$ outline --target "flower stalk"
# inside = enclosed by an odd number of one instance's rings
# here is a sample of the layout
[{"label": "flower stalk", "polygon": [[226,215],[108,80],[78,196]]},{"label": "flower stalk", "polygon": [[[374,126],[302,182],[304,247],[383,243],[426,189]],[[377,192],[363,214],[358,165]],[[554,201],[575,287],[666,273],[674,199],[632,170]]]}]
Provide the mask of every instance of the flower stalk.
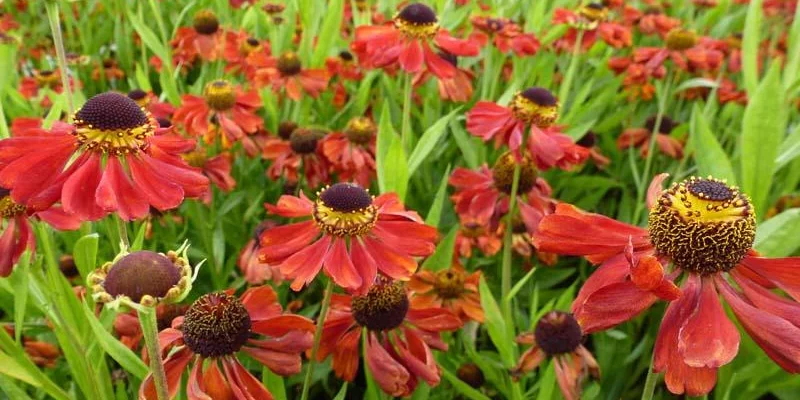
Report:
[{"label": "flower stalk", "polygon": [[161,354],[159,347],[157,322],[155,308],[153,307],[141,307],[138,311],[138,315],[146,348],[149,356],[151,374],[155,385],[157,396],[159,400],[169,400],[166,375]]},{"label": "flower stalk", "polygon": [[503,314],[507,324],[512,324],[511,300],[505,301],[511,290],[511,275],[512,253],[512,230],[513,216],[517,206],[516,201],[519,188],[519,183],[521,172],[521,165],[518,161],[515,166],[509,203],[509,208],[504,236],[502,265],[501,274],[501,291],[503,302]]},{"label": "flower stalk", "polygon": [[326,317],[330,306],[334,285],[333,279],[328,279],[326,284],[323,301],[322,302],[319,316],[316,327],[309,361],[304,378],[301,400],[307,400],[308,398],[314,367],[315,367],[317,354],[320,346],[324,323]]},{"label": "flower stalk", "polygon": [[56,52],[58,65],[60,72],[64,94],[67,102],[67,110],[70,116],[74,113],[74,109],[72,91],[70,86],[66,60],[66,56],[60,22],[59,15],[59,10],[58,1],[46,1],[46,9]]}]

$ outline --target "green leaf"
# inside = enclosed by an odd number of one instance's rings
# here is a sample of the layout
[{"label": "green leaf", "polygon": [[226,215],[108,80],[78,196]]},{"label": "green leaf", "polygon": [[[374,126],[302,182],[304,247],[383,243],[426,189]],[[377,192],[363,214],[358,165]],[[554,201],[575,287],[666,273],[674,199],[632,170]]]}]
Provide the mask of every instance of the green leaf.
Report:
[{"label": "green leaf", "polygon": [[[13,273],[10,277],[11,282],[14,287],[14,322],[16,327],[22,327],[23,325],[28,300],[29,284],[29,278],[30,251],[25,251],[18,260],[16,268],[14,268]],[[17,343],[21,343],[22,333],[22,329],[15,329],[15,339]]]},{"label": "green leaf", "polygon": [[490,398],[484,395],[484,394],[468,385],[468,384],[462,381],[445,367],[441,367],[442,376],[461,394],[467,398],[474,400],[490,400]]},{"label": "green leaf", "polygon": [[317,41],[311,64],[314,67],[321,66],[330,52],[334,39],[340,36],[339,34],[344,10],[343,0],[332,0],[328,2],[325,17],[322,23],[321,31],[317,37]]},{"label": "green leaf", "polygon": [[[50,396],[58,400],[68,400],[72,398],[59,386],[54,383],[49,377],[36,367],[36,366],[27,356],[21,347],[17,347],[4,328],[0,330],[0,348],[7,356],[13,359],[16,364],[25,371],[24,373],[32,377],[36,382],[35,386],[40,387]],[[0,361],[4,365],[7,361]]]},{"label": "green leaf", "polygon": [[512,334],[508,330],[499,307],[495,299],[492,294],[489,286],[486,282],[483,274],[480,279],[479,288],[481,303],[485,316],[485,324],[491,340],[497,349],[504,363],[508,367],[512,367],[516,361],[514,355],[512,346],[513,340]]},{"label": "green leaf", "polygon": [[147,230],[147,222],[142,222],[139,227],[133,242],[131,244],[130,251],[135,251],[142,250],[144,242],[145,235]]},{"label": "green leaf", "polygon": [[743,35],[742,46],[742,73],[744,81],[744,86],[749,96],[755,92],[758,85],[758,64],[760,37],[760,33],[763,13],[762,8],[763,0],[751,0],[748,6]]},{"label": "green leaf", "polygon": [[273,396],[275,400],[285,400],[287,399],[284,381],[283,377],[280,376],[274,373],[267,367],[263,367],[262,372],[263,382],[267,388]]},{"label": "green leaf", "polygon": [[96,262],[96,258],[98,250],[99,236],[97,233],[93,233],[80,238],[75,244],[73,250],[73,257],[80,274],[84,279],[97,267]]},{"label": "green leaf", "polygon": [[129,8],[128,13],[128,18],[131,23],[144,44],[163,61],[166,62],[170,59],[170,55],[165,47],[153,31],[141,20],[139,16],[135,14]]},{"label": "green leaf", "polygon": [[348,382],[345,381],[341,387],[334,400],[344,400],[346,395],[348,386]]},{"label": "green leaf", "polygon": [[12,380],[9,379],[4,376],[0,375],[0,391],[4,392],[10,399],[21,400],[31,400],[31,398],[26,394],[24,390],[15,385]]},{"label": "green leaf", "polygon": [[779,154],[776,158],[775,163],[775,169],[776,171],[792,161],[797,157],[800,156],[800,125],[796,125],[792,133],[783,141],[780,147]]},{"label": "green leaf", "polygon": [[13,358],[6,354],[0,351],[0,373],[34,386],[38,387],[39,385],[37,381]]},{"label": "green leaf", "polygon": [[696,150],[694,154],[695,161],[697,165],[699,174],[702,176],[710,175],[719,179],[725,179],[731,184],[735,184],[736,179],[732,165],[727,155],[720,145],[712,132],[710,127],[699,106],[695,105],[692,115],[693,120],[692,131],[694,145]]},{"label": "green leaf", "polygon": [[744,192],[750,195],[756,208],[757,215],[762,215],[767,206],[768,197],[775,169],[775,158],[785,133],[785,105],[783,99],[783,90],[780,83],[780,62],[774,62],[766,76],[755,92],[745,110],[742,124],[741,151],[742,187]]},{"label": "green leaf", "polygon": [[706,88],[715,88],[719,86],[717,82],[711,79],[705,78],[693,78],[685,81],[676,87],[675,92],[679,92],[688,89],[701,87]]},{"label": "green leaf", "polygon": [[459,226],[455,224],[451,229],[447,235],[437,246],[433,254],[424,261],[422,265],[422,269],[432,271],[436,271],[450,267],[452,263],[455,246],[455,241],[458,232]]},{"label": "green leaf", "polygon": [[472,138],[464,128],[459,124],[454,124],[451,129],[456,143],[460,150],[467,166],[471,169],[477,169],[480,165],[480,158],[477,152],[478,147],[473,144]]},{"label": "green leaf", "polygon": [[412,152],[408,161],[408,175],[412,176],[417,169],[430,153],[442,137],[447,131],[446,127],[456,113],[461,110],[460,106],[448,114],[442,117],[425,131]]},{"label": "green leaf", "polygon": [[400,199],[404,201],[407,189],[409,176],[405,151],[403,147],[402,140],[398,135],[394,135],[383,165],[384,170],[385,192],[396,192]]},{"label": "green leaf", "polygon": [[441,220],[441,215],[445,201],[447,197],[447,190],[448,178],[450,174],[450,167],[449,164],[443,175],[436,195],[426,216],[425,223],[437,228]]},{"label": "green leaf", "polygon": [[382,193],[386,192],[386,180],[385,173],[386,171],[385,160],[393,140],[396,135],[392,126],[391,116],[388,103],[384,103],[379,122],[376,144],[376,166],[379,190]]},{"label": "green leaf", "polygon": [[760,223],[757,230],[754,246],[758,251],[769,257],[784,257],[792,255],[800,246],[800,241],[795,240],[800,234],[800,209],[795,208],[784,211],[774,217]]},{"label": "green leaf", "polygon": [[799,81],[800,65],[800,43],[800,7],[796,7],[795,14],[793,19],[793,23],[788,36],[788,49],[794,49],[794,51],[788,51],[788,58],[784,70],[784,87],[787,91],[793,84]]},{"label": "green leaf", "polygon": [[543,374],[539,380],[540,387],[538,395],[536,400],[547,400],[552,399],[555,391],[556,378],[555,375],[555,369],[552,361],[546,366],[540,366],[540,370],[543,370]]},{"label": "green leaf", "polygon": [[149,372],[149,369],[136,354],[124,345],[107,331],[97,319],[89,308],[88,304],[84,303],[83,309],[85,318],[88,322],[91,329],[94,334],[95,342],[99,344],[106,352],[126,370],[140,379],[144,379]]},{"label": "green leaf", "polygon": [[137,64],[135,68],[135,74],[136,82],[139,88],[144,91],[152,91],[152,88],[148,78],[145,73],[141,65]]}]

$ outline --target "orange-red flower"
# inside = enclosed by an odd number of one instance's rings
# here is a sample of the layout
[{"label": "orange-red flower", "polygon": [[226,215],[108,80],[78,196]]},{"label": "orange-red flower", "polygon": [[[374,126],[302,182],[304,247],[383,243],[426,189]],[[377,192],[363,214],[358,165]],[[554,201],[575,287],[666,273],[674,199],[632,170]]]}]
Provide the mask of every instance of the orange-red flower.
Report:
[{"label": "orange-red flower", "polygon": [[656,34],[663,38],[673,29],[681,25],[681,20],[676,18],[670,17],[659,10],[655,8],[651,8],[643,12],[630,5],[625,5],[623,13],[623,20],[626,25],[631,26],[637,26],[639,31],[646,35],[651,35]]},{"label": "orange-red flower", "polygon": [[160,101],[158,97],[152,92],[146,92],[139,89],[135,89],[128,92],[128,97],[135,101],[139,106],[148,111],[158,120],[161,127],[165,127],[163,121],[170,121],[175,111],[175,107],[169,103]]},{"label": "orange-red flower", "polygon": [[425,270],[418,271],[411,279],[408,286],[410,291],[414,294],[411,298],[411,304],[413,308],[444,308],[456,315],[464,322],[471,320],[483,322],[484,314],[480,301],[478,287],[480,279],[480,270],[469,274],[460,264],[454,264],[451,268],[443,269],[436,272]]},{"label": "orange-red flower", "polygon": [[530,233],[536,232],[539,221],[543,216],[553,211],[556,202],[550,196],[552,190],[544,179],[538,177],[531,160],[526,155],[518,162],[513,155],[507,152],[500,156],[491,170],[484,164],[478,171],[473,171],[463,168],[456,168],[448,182],[455,187],[456,191],[451,197],[455,205],[455,210],[462,220],[475,222],[483,226],[488,226],[508,212],[508,204],[513,182],[513,178],[515,166],[520,162],[520,173],[517,202],[523,222]]},{"label": "orange-red flower", "polygon": [[601,149],[597,145],[597,135],[589,130],[581,139],[576,142],[576,144],[589,150],[589,158],[599,169],[603,169],[608,166],[612,161],[602,153]]},{"label": "orange-red flower", "polygon": [[493,256],[502,248],[502,230],[499,224],[493,224],[498,226],[494,229],[491,224],[487,225],[479,221],[473,216],[460,216],[460,228],[456,235],[455,242],[456,253],[453,258],[460,256],[466,258],[472,258],[472,247],[477,247],[485,256]]},{"label": "orange-red flower", "polygon": [[[205,176],[216,186],[222,191],[227,193],[232,191],[236,186],[236,181],[231,175],[231,154],[223,153],[212,157],[206,156],[206,150],[201,147],[189,153],[183,155],[184,160],[190,165],[200,169]],[[212,199],[212,194],[209,189],[200,199],[206,204],[210,204]]]},{"label": "orange-red flower", "polygon": [[[132,350],[137,350],[143,338],[140,322],[136,311],[132,310],[127,313],[118,314],[114,321],[113,326],[115,331],[119,337],[120,342]],[[173,319],[183,315],[189,307],[185,305],[169,304],[159,304],[156,308],[157,326],[159,332],[171,327]]]},{"label": "orange-red flower", "polygon": [[364,296],[334,295],[329,312],[324,324],[317,361],[321,361],[332,354],[332,367],[337,377],[349,381],[354,381],[359,367],[361,336],[367,335],[365,348],[363,352],[366,366],[382,390],[391,396],[407,396],[412,394],[421,380],[432,386],[437,386],[440,380],[440,371],[430,348],[445,351],[449,347],[440,337],[440,332],[457,330],[461,325],[461,320],[446,309],[440,308],[419,308],[410,302],[402,283],[382,277]]},{"label": "orange-red flower", "polygon": [[208,179],[180,159],[172,147],[175,143],[174,138],[160,135],[154,118],[126,96],[108,91],[93,97],[76,113],[73,125],[57,122],[50,131],[37,127],[28,128],[24,134],[0,141],[0,185],[10,189],[11,198],[18,204],[22,204],[36,211],[42,211],[60,201],[65,211],[82,220],[96,221],[112,211],[127,221],[147,216],[151,205],[160,210],[175,208],[187,197],[198,197],[208,190]]},{"label": "orange-red flower", "polygon": [[666,60],[671,60],[674,65],[681,70],[693,73],[700,71],[716,71],[722,64],[724,57],[722,52],[713,48],[707,41],[699,41],[694,32],[680,28],[675,28],[669,32],[665,39],[665,47],[640,47],[634,50],[633,57],[633,62],[644,65],[646,69],[651,70],[662,68]]},{"label": "orange-red flower", "polygon": [[558,383],[563,396],[567,400],[580,400],[581,386],[587,373],[598,380],[600,376],[599,365],[589,350],[582,345],[583,333],[580,326],[570,314],[560,311],[550,311],[539,320],[534,331],[520,335],[517,339],[517,343],[532,345],[521,357],[516,367],[511,371],[516,379],[520,374],[534,370],[543,362],[546,357],[552,357]]},{"label": "orange-red flower", "polygon": [[640,148],[640,153],[642,157],[646,157],[649,150],[651,138],[655,138],[657,147],[661,152],[670,157],[676,159],[681,159],[683,156],[683,143],[670,134],[679,124],[668,117],[662,116],[660,124],[656,127],[657,116],[652,116],[647,119],[644,128],[629,128],[622,132],[617,141],[617,147],[622,150],[632,146]]},{"label": "orange-red flower", "polygon": [[[313,322],[304,317],[283,312],[273,289],[267,285],[249,289],[240,297],[224,292],[206,294],[195,301],[183,317],[175,318],[173,326],[159,333],[159,346],[163,356],[170,399],[177,393],[183,372],[192,364],[186,388],[187,397],[195,399],[230,399],[234,398],[271,399],[272,395],[238,360],[236,353],[243,352],[276,374],[286,376],[299,373],[301,369],[301,353],[312,346],[314,326]],[[157,396],[152,376],[148,375],[140,387],[139,398],[145,400],[155,400]]]},{"label": "orange-red flower", "polygon": [[[472,81],[474,77],[470,70],[458,68],[457,60],[457,56],[441,51],[438,55],[456,67],[456,72],[451,78],[437,78],[437,82],[440,98],[444,100],[449,100],[455,102],[468,102],[472,97],[473,92]],[[411,83],[416,87],[424,84],[432,75],[427,70],[423,70],[415,75]]]},{"label": "orange-red flower", "polygon": [[264,231],[277,225],[274,221],[267,220],[260,223],[257,227],[252,237],[240,252],[237,261],[237,265],[244,275],[244,279],[252,285],[257,285],[262,284],[266,281],[271,281],[279,285],[283,281],[283,277],[279,269],[268,264],[264,263],[259,260],[258,253],[260,246],[260,236]]},{"label": "orange-red flower", "polygon": [[[34,70],[32,76],[24,77],[20,80],[19,92],[24,98],[30,100],[36,98],[46,90],[51,90],[57,93],[63,93],[63,88],[61,76],[59,70]],[[49,97],[41,97],[40,104],[44,107],[48,107],[53,104]],[[80,86],[80,82],[75,80],[71,75],[69,79],[71,87]]]},{"label": "orange-red flower", "polygon": [[[555,212],[542,220],[535,242],[538,249],[569,255],[580,255],[601,266],[586,282],[573,303],[572,310],[585,332],[593,332],[611,327],[628,320],[648,308],[659,298],[671,301],[663,318],[655,346],[654,372],[665,372],[665,381],[671,393],[697,396],[709,393],[715,384],[718,368],[732,361],[738,351],[740,340],[738,329],[728,318],[719,299],[720,292],[744,328],[773,361],[789,372],[800,373],[800,323],[796,312],[800,298],[800,258],[794,257],[772,259],[761,257],[751,247],[755,237],[755,215],[748,196],[719,180],[693,177],[662,191],[661,184],[667,174],[655,178],[648,191],[649,217],[648,230],[627,224],[600,215],[588,213],[567,204],[560,204]],[[674,282],[682,275],[687,276],[680,290]],[[771,290],[778,288],[789,297]]]},{"label": "orange-red flower", "polygon": [[342,133],[333,133],[326,136],[322,141],[320,145],[322,153],[337,173],[341,181],[353,181],[364,187],[370,187],[376,173],[375,152],[377,128],[372,120],[366,117],[356,117],[350,120]]},{"label": "orange-red flower", "polygon": [[256,76],[256,82],[260,84],[270,84],[274,92],[278,93],[284,90],[287,96],[291,99],[297,101],[301,99],[303,91],[313,98],[317,98],[328,86],[329,74],[326,69],[312,69],[303,67],[301,61],[296,53],[290,51],[284,53],[277,58],[271,58],[268,62],[268,66],[257,71]]},{"label": "orange-red flower", "polygon": [[[206,143],[213,143],[217,137],[217,130],[221,133],[220,138],[224,147],[229,147],[235,142],[241,140],[248,134],[252,134],[263,127],[264,120],[256,114],[256,110],[262,106],[261,98],[255,90],[245,92],[241,89],[224,80],[217,80],[207,84],[202,97],[187,94],[182,97],[182,105],[175,111],[174,118],[176,123],[183,126],[189,134],[196,136],[203,135]],[[212,126],[211,120],[215,121]]]},{"label": "orange-red flower", "polygon": [[436,14],[432,9],[422,3],[414,3],[404,7],[393,19],[391,23],[374,26],[360,26],[356,28],[354,41],[351,47],[363,64],[370,68],[381,68],[397,64],[407,73],[417,73],[425,67],[438,78],[452,78],[456,73],[456,68],[432,50],[431,43],[451,54],[459,56],[476,56],[479,52],[479,46],[475,41],[455,39],[446,31],[440,28]]},{"label": "orange-red flower", "polygon": [[225,32],[225,45],[223,55],[226,62],[225,71],[228,72],[240,73],[251,82],[255,82],[257,72],[259,68],[267,67],[270,63],[271,53],[271,47],[269,42],[260,40],[243,31],[237,32]]},{"label": "orange-red flower", "polygon": [[301,173],[304,177],[306,185],[311,188],[316,188],[329,181],[329,164],[323,153],[321,144],[327,132],[317,129],[292,127],[291,129],[283,127],[279,130],[280,138],[270,138],[265,141],[262,151],[263,158],[273,161],[266,173],[271,180],[277,180],[283,177],[289,184],[297,184]]},{"label": "orange-red flower", "polygon": [[524,139],[526,126],[530,125],[529,132],[528,149],[540,169],[548,169],[556,166],[563,169],[568,169],[575,165],[583,162],[588,156],[588,151],[574,144],[572,140],[561,132],[559,127],[553,125],[558,118],[558,101],[547,88],[533,87],[515,94],[507,108],[492,102],[480,101],[467,113],[467,130],[485,141],[493,139],[497,148],[506,143],[518,158],[519,151]]},{"label": "orange-red flower", "polygon": [[531,33],[524,33],[521,27],[509,19],[505,18],[493,18],[482,16],[473,16],[470,21],[477,30],[471,34],[470,38],[478,43],[482,46],[485,46],[491,38],[494,45],[500,52],[505,53],[512,51],[517,56],[531,56],[537,53],[540,46],[539,40]]},{"label": "orange-red flower", "polygon": [[214,61],[223,54],[225,39],[223,30],[220,29],[219,21],[214,13],[209,10],[201,10],[194,15],[192,27],[179,27],[176,32],[174,37],[170,43],[173,49],[173,60],[176,65],[189,65],[194,63],[198,57],[207,61]]},{"label": "orange-red flower", "polygon": [[395,194],[389,193],[374,198],[363,188],[355,184],[337,183],[318,192],[317,201],[311,202],[301,191],[301,197],[282,195],[276,206],[266,204],[267,209],[270,213],[289,218],[311,217],[311,219],[266,230],[261,236],[260,261],[278,266],[283,274],[294,279],[291,288],[297,291],[312,281],[323,267],[327,275],[338,285],[354,293],[366,293],[375,281],[378,271],[396,280],[408,280],[417,268],[417,260],[413,257],[423,257],[432,254],[438,233],[435,228],[424,224],[416,212],[406,210]]},{"label": "orange-red flower", "polygon": [[595,43],[598,36],[609,45],[615,48],[627,47],[632,45],[632,34],[629,28],[621,24],[607,21],[608,9],[602,3],[590,3],[576,12],[561,8],[555,9],[552,24],[565,24],[570,26],[566,33],[554,43],[555,49],[563,51],[571,51],[574,47],[578,37],[578,32],[582,31],[581,47],[585,51],[591,48]]}]

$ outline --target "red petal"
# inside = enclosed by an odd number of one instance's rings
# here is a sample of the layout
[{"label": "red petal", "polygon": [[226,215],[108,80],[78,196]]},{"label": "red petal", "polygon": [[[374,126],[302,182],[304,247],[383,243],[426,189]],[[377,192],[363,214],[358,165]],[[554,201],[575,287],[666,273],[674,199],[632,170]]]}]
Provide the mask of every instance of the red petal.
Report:
[{"label": "red petal", "polygon": [[298,315],[288,314],[283,315],[262,320],[252,322],[252,330],[264,335],[274,337],[279,337],[293,331],[301,331],[312,332],[316,329],[313,322],[307,318]]},{"label": "red petal", "polygon": [[353,292],[354,294],[361,295],[365,295],[374,283],[377,276],[378,267],[376,262],[369,254],[360,240],[356,239],[351,241],[351,258],[353,263],[362,279],[362,286]]},{"label": "red petal", "polygon": [[247,346],[243,346],[242,350],[275,373],[282,376],[288,376],[296,374],[301,371],[301,358],[299,352],[292,354]]},{"label": "red petal", "polygon": [[[177,394],[182,375],[188,364],[195,356],[188,347],[185,347],[169,357],[164,363],[164,367],[166,375],[169,397],[174,398]],[[154,384],[151,373],[146,378],[141,384],[139,392],[139,400],[158,400]]]},{"label": "red petal", "polygon": [[239,362],[236,358],[230,357],[224,357],[222,361],[225,374],[237,399],[258,400],[272,400],[273,398],[270,392],[265,388],[263,384],[252,376]]},{"label": "red petal", "polygon": [[743,264],[761,276],[767,279],[785,291],[793,298],[797,301],[800,301],[800,257],[774,258],[770,258],[756,257],[748,255],[742,260],[741,264]]},{"label": "red petal", "polygon": [[575,316],[586,334],[610,328],[634,317],[651,306],[658,298],[650,292],[640,289],[631,281],[609,284],[589,295]]},{"label": "red petal", "polygon": [[790,322],[795,326],[800,327],[800,304],[796,302],[778,295],[767,289],[759,285],[755,282],[738,273],[738,268],[732,274],[738,284],[746,296],[754,306],[786,320]]},{"label": "red petal", "polygon": [[384,392],[392,396],[404,396],[410,393],[408,385],[411,378],[407,369],[394,359],[391,356],[378,341],[374,333],[369,333],[366,352],[366,365],[370,370],[373,377]]},{"label": "red petal", "polygon": [[379,240],[374,239],[370,237],[363,237],[365,249],[371,257],[376,263],[379,270],[393,279],[398,280],[408,280],[417,268],[417,263],[413,258],[396,252],[393,248]]},{"label": "red petal", "polygon": [[97,203],[95,194],[99,185],[101,178],[100,155],[93,155],[65,181],[62,191],[62,203],[65,211],[75,215],[83,220],[90,221],[98,220],[105,215],[104,211]]},{"label": "red petal", "polygon": [[262,261],[268,263],[279,262],[296,253],[305,247],[321,233],[312,219],[307,221],[283,226],[278,226],[267,230],[263,232],[260,238],[260,243],[259,256]]},{"label": "red petal", "polygon": [[107,161],[106,169],[101,180],[96,193],[96,201],[106,212],[113,212],[117,211],[121,219],[129,221],[143,217],[149,213],[149,204],[134,188],[130,180],[124,171],[119,161],[116,157],[109,157]]},{"label": "red petal", "polygon": [[182,201],[184,197],[184,192],[180,187],[170,181],[164,180],[162,176],[147,163],[138,157],[134,156],[127,158],[128,164],[132,174],[134,184],[137,191],[141,192],[152,206],[162,211],[177,207]]},{"label": "red petal", "polygon": [[272,287],[267,285],[252,287],[242,294],[240,300],[247,310],[250,317],[251,321],[257,321],[273,317],[280,315],[282,308],[280,304],[277,300],[277,295]]},{"label": "red petal", "polygon": [[329,236],[324,236],[315,243],[309,246],[288,258],[279,265],[282,274],[294,280],[291,285],[292,290],[298,291],[305,285],[311,282],[319,272],[322,267],[323,261],[330,245],[331,240]]},{"label": "red petal", "polygon": [[355,267],[346,249],[345,239],[341,238],[334,238],[332,245],[325,258],[324,263],[325,272],[333,279],[336,284],[350,291],[358,289],[363,283],[362,279]]},{"label": "red petal", "polygon": [[702,286],[695,310],[682,326],[678,336],[678,350],[683,356],[684,363],[692,367],[704,367],[717,368],[732,361],[738,352],[740,339],[738,329],[727,317],[718,296],[711,278],[706,277],[702,279]]},{"label": "red petal", "polygon": [[440,79],[450,79],[456,75],[457,69],[452,64],[433,52],[427,43],[423,43],[422,47],[423,47],[425,62],[429,70]]}]

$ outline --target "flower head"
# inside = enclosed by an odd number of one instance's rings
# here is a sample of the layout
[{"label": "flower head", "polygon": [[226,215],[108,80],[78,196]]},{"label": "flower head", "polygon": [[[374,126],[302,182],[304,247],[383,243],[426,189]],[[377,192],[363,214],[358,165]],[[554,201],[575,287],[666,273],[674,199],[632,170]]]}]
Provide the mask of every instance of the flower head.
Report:
[{"label": "flower head", "polygon": [[[585,256],[589,261],[602,264],[583,286],[572,306],[573,312],[586,333],[608,328],[630,319],[660,299],[671,301],[663,318],[655,346],[654,371],[665,372],[665,381],[671,393],[695,396],[706,394],[714,387],[718,368],[732,361],[737,354],[740,341],[738,329],[728,318],[719,299],[721,294],[752,338],[780,366],[790,372],[800,372],[800,337],[800,326],[795,317],[785,312],[800,300],[800,259],[795,257],[772,259],[760,257],[751,247],[755,237],[755,217],[749,198],[736,187],[717,179],[692,177],[662,190],[661,183],[667,177],[664,173],[656,178],[648,191],[649,219],[647,230],[594,214],[587,213],[565,204],[559,205],[554,213],[544,217],[535,236],[537,249],[562,254]],[[682,275],[686,277],[679,290],[676,284]],[[780,288],[788,297],[769,289]],[[738,291],[730,282],[737,283]]]},{"label": "flower head", "polygon": [[376,173],[375,152],[377,127],[369,117],[354,117],[347,124],[342,132],[337,132],[327,135],[320,144],[322,153],[337,173],[340,179],[347,181],[352,180],[364,187],[369,187]]},{"label": "flower head", "polygon": [[0,149],[4,150],[0,159],[0,185],[10,189],[12,200],[36,211],[44,210],[60,201],[65,211],[82,220],[97,220],[114,211],[126,221],[144,217],[152,206],[160,210],[175,208],[187,197],[200,197],[208,188],[208,180],[177,157],[174,138],[162,134],[155,119],[127,96],[112,92],[92,96],[74,115],[74,124],[56,123],[49,132],[35,125],[25,129],[24,134],[0,141]]},{"label": "flower head", "polygon": [[285,90],[286,95],[291,99],[297,101],[301,99],[303,91],[315,99],[326,89],[330,77],[327,69],[314,68],[304,68],[298,54],[292,51],[288,51],[275,58],[269,59],[267,67],[260,70],[256,73],[256,81],[260,84],[270,84],[276,93]]},{"label": "flower head", "polygon": [[465,322],[472,320],[483,323],[484,315],[480,300],[478,289],[480,278],[480,271],[469,273],[457,264],[452,267],[433,272],[425,270],[417,272],[412,278],[409,284],[409,289],[415,293],[411,300],[417,308],[430,307],[441,307],[449,310],[454,314],[458,316]]},{"label": "flower head", "polygon": [[260,258],[262,262],[277,265],[283,274],[294,279],[291,286],[295,291],[310,283],[324,266],[325,272],[340,286],[357,293],[366,293],[375,281],[378,270],[396,280],[408,280],[418,264],[415,258],[430,255],[434,249],[434,242],[438,234],[435,228],[423,224],[415,212],[407,212],[394,194],[385,194],[375,198],[359,185],[350,183],[338,183],[318,191],[316,200],[312,202],[301,193],[300,197],[282,196],[276,206],[267,204],[268,211],[281,216],[294,218],[308,216],[310,220],[268,229],[261,236]]},{"label": "flower head", "polygon": [[279,125],[279,138],[271,138],[266,140],[263,149],[263,157],[273,162],[267,171],[267,176],[274,180],[284,177],[289,184],[297,184],[301,172],[304,176],[308,187],[316,188],[329,181],[329,165],[322,150],[322,144],[328,132],[318,128],[299,128],[293,123],[289,122]]},{"label": "flower head", "polygon": [[366,294],[358,296],[334,295],[330,311],[324,324],[318,361],[322,361],[332,354],[334,371],[338,377],[351,382],[358,371],[360,335],[367,334],[365,350],[366,366],[383,391],[392,396],[406,396],[412,393],[421,379],[431,386],[436,386],[440,379],[440,372],[430,348],[446,350],[448,345],[439,338],[439,332],[457,330],[461,325],[460,319],[445,309],[418,307],[409,301],[403,283],[386,278],[381,275]]},{"label": "flower head", "polygon": [[599,366],[590,352],[582,345],[583,333],[578,323],[572,315],[561,311],[550,311],[538,321],[534,332],[521,335],[516,339],[520,343],[533,345],[521,357],[516,367],[512,370],[512,374],[516,377],[523,373],[531,371],[539,366],[544,359],[549,356],[553,358],[558,383],[564,397],[568,400],[576,400],[580,398],[581,384],[587,372],[594,378],[599,378],[600,373]]},{"label": "flower head", "polygon": [[[192,304],[183,316],[175,319],[171,327],[160,332],[159,339],[162,354],[166,355],[164,363],[170,396],[174,396],[181,382],[182,372],[192,363],[185,393],[191,398],[234,398],[234,392],[247,398],[266,399],[273,397],[265,387],[238,361],[237,354],[242,351],[278,375],[287,376],[301,372],[301,353],[312,346],[313,323],[306,318],[291,314],[284,314],[273,289],[267,285],[248,289],[240,298],[228,292],[217,292],[203,295]],[[156,400],[155,388],[152,377],[148,376],[143,382],[139,394],[140,398],[147,400]]]},{"label": "flower head", "polygon": [[189,246],[185,246],[175,251],[171,251],[165,254],[144,250],[130,253],[124,252],[118,255],[113,262],[108,262],[88,275],[87,281],[93,292],[93,298],[98,302],[107,303],[114,308],[123,305],[135,308],[139,305],[153,307],[159,304],[175,303],[183,299],[190,291],[193,278],[192,269],[185,254]]},{"label": "flower head", "polygon": [[207,61],[214,61],[223,53],[224,43],[224,37],[219,20],[215,14],[209,10],[205,9],[197,12],[193,18],[191,27],[179,27],[171,43],[174,53],[173,60],[176,64],[181,64],[188,65],[194,63],[198,57]]}]

